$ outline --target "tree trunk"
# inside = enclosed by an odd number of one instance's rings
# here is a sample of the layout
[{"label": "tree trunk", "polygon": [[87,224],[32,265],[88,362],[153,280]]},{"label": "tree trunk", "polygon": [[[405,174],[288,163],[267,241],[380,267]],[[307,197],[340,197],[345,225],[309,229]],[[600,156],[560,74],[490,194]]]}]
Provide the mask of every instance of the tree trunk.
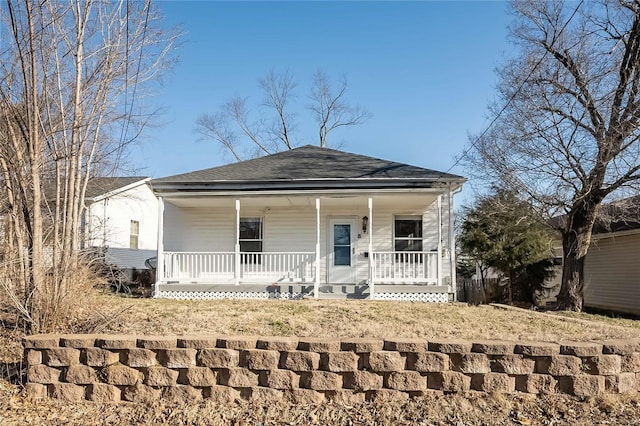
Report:
[{"label": "tree trunk", "polygon": [[589,202],[585,202],[568,216],[567,224],[563,236],[563,270],[560,293],[557,298],[558,302],[558,309],[562,310],[581,311],[583,307],[584,295],[584,267],[586,255],[590,244],[592,228],[595,221],[597,210],[600,201],[592,200]]}]

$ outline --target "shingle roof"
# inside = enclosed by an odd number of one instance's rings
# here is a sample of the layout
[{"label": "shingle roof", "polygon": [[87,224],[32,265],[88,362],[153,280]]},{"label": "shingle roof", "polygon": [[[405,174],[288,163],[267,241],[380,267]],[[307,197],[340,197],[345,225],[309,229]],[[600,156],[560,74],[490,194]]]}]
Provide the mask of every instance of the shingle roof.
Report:
[{"label": "shingle roof", "polygon": [[259,158],[202,170],[156,179],[151,182],[152,186],[158,184],[213,184],[219,182],[269,182],[339,180],[395,180],[399,179],[418,180],[465,181],[460,176],[400,163],[332,149],[309,145]]},{"label": "shingle roof", "polygon": [[123,176],[119,177],[99,177],[91,178],[88,183],[85,195],[86,198],[93,198],[124,187],[147,178],[144,176]]},{"label": "shingle roof", "polygon": [[[600,234],[633,230],[640,229],[640,194],[601,205],[592,229],[592,234]],[[560,215],[551,218],[548,222],[551,227],[561,232],[566,225],[567,215]]]}]

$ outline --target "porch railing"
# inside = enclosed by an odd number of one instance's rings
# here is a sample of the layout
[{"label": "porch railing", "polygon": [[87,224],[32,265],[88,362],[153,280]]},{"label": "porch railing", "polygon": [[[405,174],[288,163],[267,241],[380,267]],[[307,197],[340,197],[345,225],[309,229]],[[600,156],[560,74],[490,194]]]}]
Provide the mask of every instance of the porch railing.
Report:
[{"label": "porch railing", "polygon": [[165,281],[232,283],[236,281],[255,282],[267,280],[275,282],[313,282],[314,276],[315,253],[311,252],[241,252],[238,273],[236,278],[236,263],[235,252],[164,252],[164,272],[161,278]]},{"label": "porch railing", "polygon": [[372,276],[375,283],[396,283],[401,284],[420,283],[437,284],[438,252],[409,252],[405,251],[399,252],[373,252],[373,265]]}]

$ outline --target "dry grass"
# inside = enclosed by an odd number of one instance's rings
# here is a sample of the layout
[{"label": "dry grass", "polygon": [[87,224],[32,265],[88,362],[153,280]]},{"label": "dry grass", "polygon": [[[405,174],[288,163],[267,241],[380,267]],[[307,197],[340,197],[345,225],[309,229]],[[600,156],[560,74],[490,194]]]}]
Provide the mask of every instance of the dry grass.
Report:
[{"label": "dry grass", "polygon": [[566,321],[562,317],[523,311],[519,312],[504,311],[486,306],[469,306],[465,304],[437,304],[394,302],[320,300],[282,301],[278,300],[248,301],[241,300],[189,301],[138,299],[100,295],[94,298],[92,312],[102,312],[104,317],[114,319],[107,324],[98,327],[98,331],[118,333],[153,334],[224,334],[332,337],[342,338],[355,337],[402,337],[530,340],[553,342],[568,340],[596,340],[640,336],[640,327],[620,323],[612,324],[596,316],[585,315],[581,318],[595,320],[592,326]]},{"label": "dry grass", "polygon": [[[71,328],[57,331],[87,331],[150,334],[226,334],[346,337],[401,337],[532,340],[553,341],[637,337],[640,333],[637,323],[629,320],[613,321],[590,315],[578,316],[595,322],[589,327],[551,315],[506,311],[484,306],[444,305],[399,302],[333,301],[181,301],[138,299],[96,294],[85,306],[78,306],[76,321],[71,322]],[[286,402],[259,404],[240,402],[222,407],[211,401],[195,402],[180,406],[160,401],[153,405],[127,403],[106,405],[89,402],[67,403],[53,400],[33,401],[20,394],[20,386],[0,379],[0,425],[49,425],[139,424],[270,425],[309,424],[326,425],[551,425],[599,424],[622,425],[640,424],[640,395],[612,396],[582,400],[567,396],[487,395],[472,393],[461,395],[435,395],[403,402],[372,403],[344,406],[329,403],[322,405],[294,405]],[[0,328],[0,366],[19,362],[22,355],[19,331]]]}]

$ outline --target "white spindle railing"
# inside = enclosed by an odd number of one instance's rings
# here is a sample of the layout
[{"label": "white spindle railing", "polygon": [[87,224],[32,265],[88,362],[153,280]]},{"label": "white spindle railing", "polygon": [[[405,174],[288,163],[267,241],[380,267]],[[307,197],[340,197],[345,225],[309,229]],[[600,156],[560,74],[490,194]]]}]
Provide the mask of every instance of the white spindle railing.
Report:
[{"label": "white spindle railing", "polygon": [[233,279],[234,275],[234,259],[235,253],[231,252],[164,252],[164,279],[168,281],[203,281],[226,280]]},{"label": "white spindle railing", "polygon": [[[256,253],[240,252],[240,261],[239,280],[246,282],[257,282],[262,280],[292,282],[312,282],[315,276],[314,272],[315,252],[264,252]],[[232,282],[235,278],[235,252],[164,252],[164,272],[162,276],[164,281],[197,282]]]},{"label": "white spindle railing", "polygon": [[312,282],[315,276],[313,269],[315,258],[315,253],[311,252],[269,252],[251,253],[243,252],[241,255],[241,270],[240,281],[259,281],[264,279],[268,279],[276,282],[280,281],[289,282]]},{"label": "white spindle railing", "polygon": [[422,283],[437,284],[438,252],[411,252],[403,251],[401,252],[373,252],[373,268],[372,275],[375,283]]}]

